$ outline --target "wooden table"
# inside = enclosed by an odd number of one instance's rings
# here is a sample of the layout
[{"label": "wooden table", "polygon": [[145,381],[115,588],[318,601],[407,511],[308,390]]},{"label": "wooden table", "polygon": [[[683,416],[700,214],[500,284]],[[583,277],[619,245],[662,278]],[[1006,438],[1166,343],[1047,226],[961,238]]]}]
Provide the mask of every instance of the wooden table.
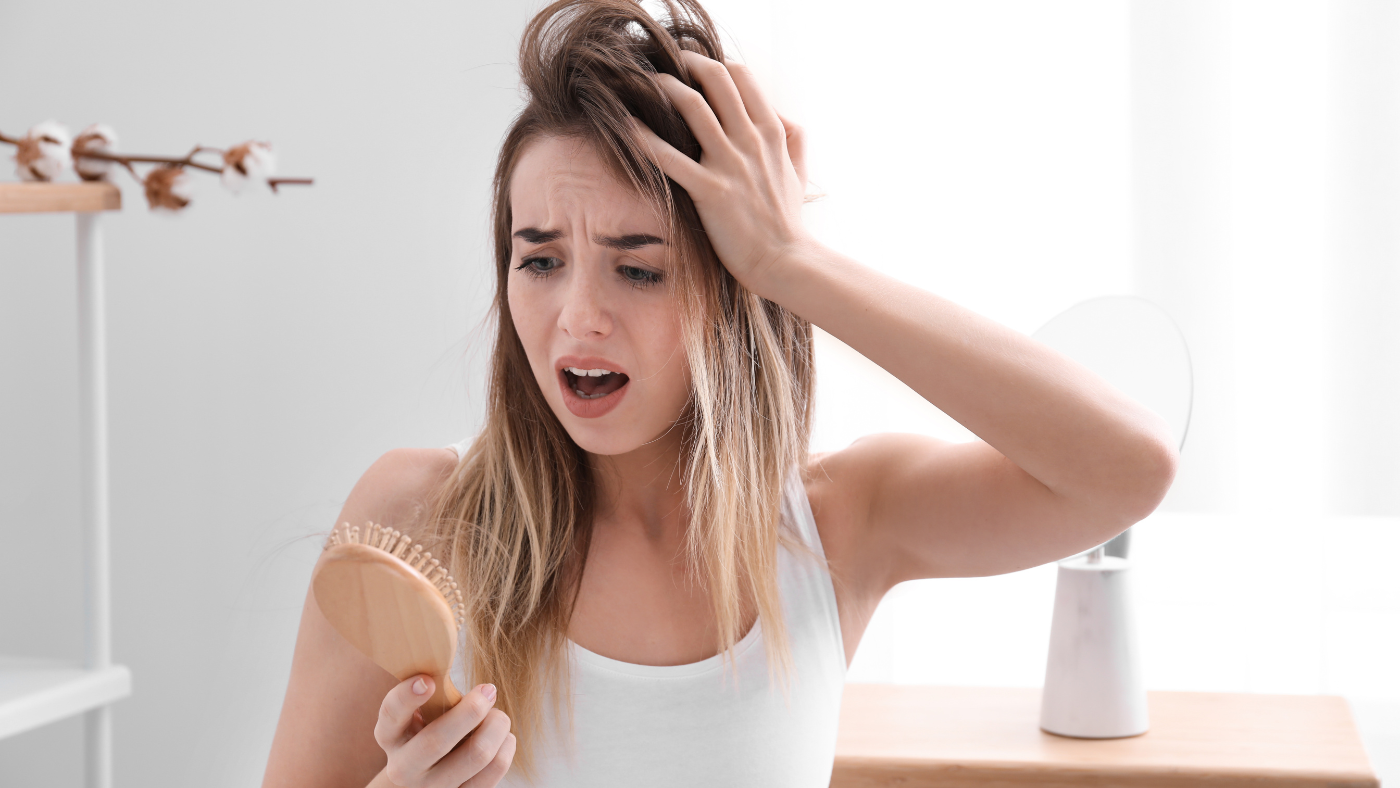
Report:
[{"label": "wooden table", "polygon": [[854,788],[936,786],[940,788],[1034,786],[1053,788],[1064,786],[1207,786],[1214,788],[1283,786],[1345,788],[1378,788],[1378,784],[1344,698],[1329,696],[1148,692],[1151,729],[1143,736],[1106,740],[1069,739],[1039,731],[1040,689],[950,687],[874,684],[846,684],[831,787]]}]

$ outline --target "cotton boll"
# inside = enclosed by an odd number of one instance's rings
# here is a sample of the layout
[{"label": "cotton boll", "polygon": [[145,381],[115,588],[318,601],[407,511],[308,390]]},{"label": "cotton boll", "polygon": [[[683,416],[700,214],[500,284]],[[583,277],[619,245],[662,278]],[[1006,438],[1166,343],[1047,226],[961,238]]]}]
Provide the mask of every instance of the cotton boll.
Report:
[{"label": "cotton boll", "polygon": [[176,212],[186,207],[192,198],[192,184],[188,175],[180,165],[164,165],[153,169],[147,175],[144,182],[145,192],[149,207],[153,210],[162,210]]},{"label": "cotton boll", "polygon": [[67,129],[55,121],[49,120],[32,127],[20,142],[15,157],[17,174],[22,180],[44,182],[53,180],[71,165],[72,161],[70,150],[71,136]]},{"label": "cotton boll", "polygon": [[265,142],[249,141],[228,149],[224,154],[224,166],[221,176],[222,184],[231,191],[238,194],[249,180],[265,180],[274,174],[275,162],[270,143]]},{"label": "cotton boll", "polygon": [[116,162],[83,157],[79,154],[86,152],[110,153],[117,144],[115,132],[108,125],[95,123],[83,130],[74,141],[72,147],[74,169],[83,180],[91,181],[106,180]]}]

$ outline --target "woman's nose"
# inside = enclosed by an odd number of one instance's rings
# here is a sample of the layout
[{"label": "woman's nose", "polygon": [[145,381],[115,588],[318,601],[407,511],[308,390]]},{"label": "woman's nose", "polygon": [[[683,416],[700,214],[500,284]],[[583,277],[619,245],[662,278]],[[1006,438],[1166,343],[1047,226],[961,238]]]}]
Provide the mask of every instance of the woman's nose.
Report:
[{"label": "woman's nose", "polygon": [[600,339],[607,336],[612,328],[612,318],[605,302],[599,274],[586,264],[577,266],[565,292],[565,301],[559,313],[559,327],[575,339]]}]

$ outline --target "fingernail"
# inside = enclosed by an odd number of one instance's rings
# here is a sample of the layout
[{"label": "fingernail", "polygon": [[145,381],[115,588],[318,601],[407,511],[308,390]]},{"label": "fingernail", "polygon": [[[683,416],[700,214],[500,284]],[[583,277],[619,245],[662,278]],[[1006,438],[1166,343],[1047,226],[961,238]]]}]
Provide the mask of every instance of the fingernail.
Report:
[{"label": "fingernail", "polygon": [[496,695],[496,689],[493,684],[483,684],[481,688],[482,695],[489,701],[494,702]]},{"label": "fingernail", "polygon": [[426,693],[428,688],[426,683],[423,678],[419,678],[413,683],[412,688],[413,692],[420,695]]}]

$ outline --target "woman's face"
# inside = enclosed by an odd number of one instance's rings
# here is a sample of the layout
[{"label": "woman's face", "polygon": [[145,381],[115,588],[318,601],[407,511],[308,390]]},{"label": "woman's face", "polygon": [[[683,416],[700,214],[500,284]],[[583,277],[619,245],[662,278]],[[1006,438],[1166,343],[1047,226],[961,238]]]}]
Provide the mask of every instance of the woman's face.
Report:
[{"label": "woman's face", "polygon": [[647,204],[615,180],[590,145],[575,138],[543,137],[526,144],[510,181],[512,249],[507,295],[514,324],[543,395],[570,435],[585,451],[602,455],[624,454],[664,434],[680,416],[688,398],[689,372],[683,348],[678,311],[667,280],[673,268],[661,225]]}]

